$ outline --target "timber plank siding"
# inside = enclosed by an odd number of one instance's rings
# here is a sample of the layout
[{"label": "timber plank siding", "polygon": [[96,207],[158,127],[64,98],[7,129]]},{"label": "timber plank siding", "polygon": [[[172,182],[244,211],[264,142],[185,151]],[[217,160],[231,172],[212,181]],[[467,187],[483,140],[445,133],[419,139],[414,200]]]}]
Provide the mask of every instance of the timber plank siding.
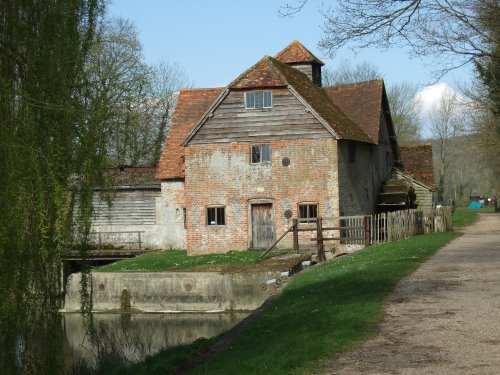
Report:
[{"label": "timber plank siding", "polygon": [[149,225],[156,224],[156,198],[160,196],[160,191],[118,191],[113,198],[111,207],[108,207],[107,203],[100,199],[98,195],[94,196],[93,203],[95,214],[93,221],[93,225],[135,225],[133,224]]},{"label": "timber plank siding", "polygon": [[418,209],[431,209],[433,206],[433,195],[432,190],[430,190],[418,184],[414,184],[415,194],[416,192],[416,198],[415,202],[417,206]]},{"label": "timber plank siding", "polygon": [[287,89],[275,89],[271,90],[273,94],[273,108],[253,109],[246,109],[244,99],[245,91],[231,91],[228,95],[216,109],[213,114],[197,132],[190,142],[191,144],[268,141],[288,139],[321,138],[328,138],[333,137],[324,127]]}]

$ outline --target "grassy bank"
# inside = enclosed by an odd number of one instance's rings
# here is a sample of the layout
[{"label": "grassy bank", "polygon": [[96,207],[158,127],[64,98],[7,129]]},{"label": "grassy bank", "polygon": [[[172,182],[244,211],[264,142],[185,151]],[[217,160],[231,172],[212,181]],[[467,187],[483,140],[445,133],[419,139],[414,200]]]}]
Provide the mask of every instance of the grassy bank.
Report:
[{"label": "grassy bank", "polygon": [[[371,247],[367,249],[318,266],[309,272],[302,273],[294,277],[276,302],[244,329],[232,344],[200,367],[193,370],[189,374],[300,374],[309,373],[315,369],[323,358],[334,356],[357,345],[375,334],[383,315],[383,300],[401,278],[409,274],[438,249],[458,235],[453,233],[439,233]],[[120,374],[167,374],[173,369],[162,364],[173,355],[168,350],[142,363],[125,369],[119,369]]]},{"label": "grassy bank", "polygon": [[202,265],[229,264],[241,264],[258,263],[262,260],[259,257],[262,253],[250,251],[238,252],[233,252],[222,254],[213,254],[194,256],[187,256],[186,250],[164,250],[145,254],[132,258],[95,268],[94,271],[101,272],[155,272],[169,270],[177,270],[186,269]]},{"label": "grassy bank", "polygon": [[456,209],[453,215],[452,219],[453,227],[458,228],[466,226],[474,223],[477,219],[477,215],[480,213],[494,213],[494,207],[486,207],[479,209],[470,209],[466,207],[461,207]]}]

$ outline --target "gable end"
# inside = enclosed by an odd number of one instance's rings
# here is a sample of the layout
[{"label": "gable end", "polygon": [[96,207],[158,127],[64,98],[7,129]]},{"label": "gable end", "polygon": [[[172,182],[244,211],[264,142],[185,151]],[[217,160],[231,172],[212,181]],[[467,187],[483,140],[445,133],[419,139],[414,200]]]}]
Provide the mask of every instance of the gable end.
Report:
[{"label": "gable end", "polygon": [[329,126],[325,126],[324,121],[291,89],[285,88],[265,90],[272,92],[272,108],[245,109],[245,92],[259,90],[230,90],[209,112],[210,116],[206,116],[194,133],[185,141],[183,145],[192,144],[223,143],[236,142],[260,142],[264,141],[319,138],[337,137]]}]

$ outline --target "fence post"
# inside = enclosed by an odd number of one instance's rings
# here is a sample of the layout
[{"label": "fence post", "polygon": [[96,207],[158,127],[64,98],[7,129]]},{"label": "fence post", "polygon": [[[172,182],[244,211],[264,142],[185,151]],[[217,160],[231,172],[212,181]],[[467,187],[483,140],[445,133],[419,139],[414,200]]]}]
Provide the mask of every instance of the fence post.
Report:
[{"label": "fence post", "polygon": [[367,247],[370,245],[370,232],[371,234],[370,225],[370,218],[369,216],[365,216],[364,219],[364,246]]},{"label": "fence post", "polygon": [[321,262],[325,260],[326,260],[325,254],[324,251],[324,246],[322,228],[322,218],[320,217],[318,218],[317,219],[317,247],[318,261]]},{"label": "fence post", "polygon": [[298,219],[293,219],[293,249],[296,254],[300,253],[299,247],[298,230]]},{"label": "fence post", "polygon": [[98,242],[99,242],[98,246],[98,250],[101,250],[102,245],[101,232],[98,232]]},{"label": "fence post", "polygon": [[142,251],[141,246],[141,232],[139,231],[137,232],[138,234],[139,250],[140,251]]}]

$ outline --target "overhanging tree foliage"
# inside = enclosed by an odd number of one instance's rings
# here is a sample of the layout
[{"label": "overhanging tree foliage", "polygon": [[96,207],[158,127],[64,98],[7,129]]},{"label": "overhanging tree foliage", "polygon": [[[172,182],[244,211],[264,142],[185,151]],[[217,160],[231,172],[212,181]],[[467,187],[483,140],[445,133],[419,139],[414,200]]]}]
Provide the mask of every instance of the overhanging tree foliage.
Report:
[{"label": "overhanging tree foliage", "polygon": [[113,166],[122,165],[157,165],[172,113],[175,106],[178,90],[187,84],[186,75],[180,67],[165,60],[153,67],[146,64],[136,29],[130,21],[119,19],[108,19],[100,25],[95,37],[85,69],[90,82],[88,97],[102,126],[109,130],[109,134],[107,147],[109,164]]},{"label": "overhanging tree foliage", "polygon": [[59,311],[62,302],[61,273],[61,256],[73,240],[72,190],[79,189],[81,207],[78,225],[83,240],[88,232],[91,212],[90,199],[93,187],[99,180],[98,172],[105,163],[105,135],[98,122],[89,116],[87,89],[89,83],[83,69],[90,49],[96,24],[102,13],[103,3],[99,0],[40,0],[20,1],[0,0],[0,168],[2,179],[0,186],[0,333],[0,372],[9,374],[20,373],[53,374],[62,373],[62,362]]},{"label": "overhanging tree foliage", "polygon": [[[437,70],[443,73],[468,63],[474,63],[479,59],[492,55],[491,45],[499,42],[499,35],[489,32],[485,27],[485,23],[498,23],[498,13],[500,6],[498,0],[451,0],[447,1],[435,0],[344,0],[324,3],[321,11],[324,18],[323,37],[320,44],[332,57],[340,49],[348,45],[356,50],[374,46],[382,48],[397,46],[408,46],[414,55],[430,56],[438,59],[441,65]],[[282,8],[282,13],[288,15],[298,12],[309,0],[299,0]]]}]

